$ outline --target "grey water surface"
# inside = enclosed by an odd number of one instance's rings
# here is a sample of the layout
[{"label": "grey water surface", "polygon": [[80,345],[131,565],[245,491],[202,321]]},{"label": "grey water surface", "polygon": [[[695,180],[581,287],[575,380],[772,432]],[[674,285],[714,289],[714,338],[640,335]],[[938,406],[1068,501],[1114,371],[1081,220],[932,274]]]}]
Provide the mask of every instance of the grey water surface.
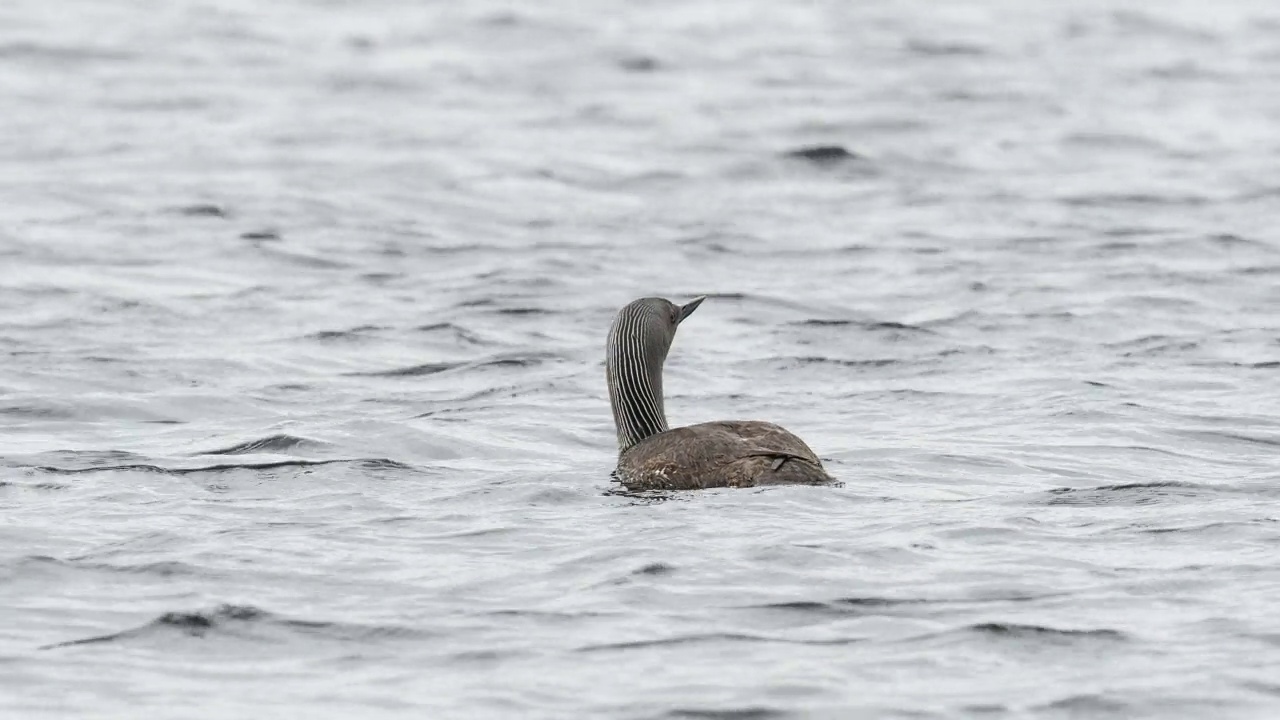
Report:
[{"label": "grey water surface", "polygon": [[[8,718],[1211,718],[1280,716],[1280,10],[1274,2],[777,1],[417,2],[409,0],[8,0],[0,5],[0,716]],[[731,418],[774,420],[805,438],[844,485],[627,496],[610,480],[616,449],[604,383],[603,342],[614,311],[635,296],[710,297],[678,333],[665,380],[672,425]]]}]

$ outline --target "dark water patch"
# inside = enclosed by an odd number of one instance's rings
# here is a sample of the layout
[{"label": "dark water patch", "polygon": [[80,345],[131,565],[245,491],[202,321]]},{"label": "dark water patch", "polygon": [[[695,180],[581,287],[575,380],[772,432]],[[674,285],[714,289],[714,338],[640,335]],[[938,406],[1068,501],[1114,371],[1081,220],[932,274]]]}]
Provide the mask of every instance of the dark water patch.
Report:
[{"label": "dark water patch", "polygon": [[305,438],[284,434],[276,434],[265,437],[240,443],[224,448],[194,453],[194,455],[229,455],[259,453],[281,453],[300,448],[310,449],[314,450],[324,448],[327,444]]},{"label": "dark water patch", "polygon": [[508,11],[500,11],[486,14],[476,19],[476,23],[483,26],[499,28],[510,28],[530,24],[528,19],[514,12]]},{"label": "dark water patch", "polygon": [[1215,42],[1220,38],[1214,33],[1201,27],[1193,27],[1179,23],[1167,17],[1144,12],[1125,9],[1112,12],[1111,17],[1116,28],[1122,31],[1135,34],[1162,36],[1175,41],[1188,41]]},{"label": "dark water patch", "polygon": [[172,468],[149,464],[135,464],[80,468],[63,468],[51,466],[36,466],[31,469],[47,473],[61,475],[76,475],[100,472],[144,472],[178,476],[202,473],[215,473],[239,470],[250,470],[255,471],[285,468],[300,468],[336,464],[348,464],[363,467],[367,469],[393,469],[409,472],[417,472],[413,466],[393,460],[381,458],[359,459],[306,460],[296,459],[262,463],[222,464],[187,468]]},{"label": "dark water patch", "polygon": [[262,230],[250,231],[242,232],[239,237],[242,239],[257,241],[279,241],[283,238],[276,230]]},{"label": "dark water patch", "polygon": [[1198,207],[1210,203],[1209,198],[1197,195],[1161,195],[1141,193],[1093,193],[1060,198],[1059,203],[1072,207],[1090,208],[1095,207],[1106,208],[1166,206],[1171,207]]},{"label": "dark water patch", "polygon": [[807,161],[819,166],[833,166],[865,159],[860,155],[854,153],[839,145],[815,145],[796,148],[785,152],[783,157]]},{"label": "dark water patch", "polygon": [[74,418],[74,413],[64,408],[45,405],[25,404],[15,404],[13,405],[0,405],[0,416],[6,415],[29,420],[52,420],[56,419],[67,420]]},{"label": "dark water patch", "polygon": [[453,362],[451,363],[427,363],[381,371],[343,373],[347,376],[368,377],[410,377],[435,374],[456,368],[466,366],[464,362]]},{"label": "dark water patch", "polygon": [[345,38],[344,43],[348,48],[355,52],[363,54],[375,51],[378,47],[378,42],[372,38],[362,35],[351,35]]},{"label": "dark water patch", "polygon": [[1164,149],[1162,145],[1151,138],[1122,133],[1094,132],[1072,132],[1063,137],[1063,144],[1074,145],[1089,149],[1095,148],[1110,151],[1127,149],[1147,151],[1160,151]]},{"label": "dark water patch", "polygon": [[1197,341],[1192,341],[1188,340],[1163,343],[1140,349],[1128,351],[1121,353],[1121,357],[1150,357],[1176,353],[1185,353],[1197,350],[1201,344]]},{"label": "dark water patch", "polygon": [[991,622],[977,624],[966,627],[964,631],[994,637],[1007,637],[1029,639],[1043,638],[1048,639],[1067,639],[1088,638],[1118,641],[1127,639],[1126,635],[1119,631],[1105,628],[1084,630],[1076,629],[1061,629],[1044,626],[1010,623]]},{"label": "dark water patch", "polygon": [[681,720],[773,720],[790,716],[789,712],[766,707],[751,706],[742,708],[716,709],[707,709],[685,708],[675,709],[667,713],[665,717]]},{"label": "dark water patch", "polygon": [[390,329],[386,326],[367,325],[363,325],[344,330],[327,330],[309,334],[303,337],[304,339],[321,341],[336,341],[357,340],[362,339],[370,333]]},{"label": "dark water patch", "polygon": [[[20,486],[27,489],[45,491],[60,491],[69,489],[73,486],[69,484],[46,481],[33,483],[24,483]],[[8,485],[19,486],[15,483],[5,483]]]},{"label": "dark water patch", "polygon": [[905,49],[913,54],[928,57],[952,58],[957,57],[978,57],[986,55],[988,51],[982,47],[968,43],[960,42],[934,41],[913,39],[906,42]]},{"label": "dark water patch", "polygon": [[751,607],[759,609],[776,610],[805,614],[828,615],[852,615],[861,614],[860,609],[877,608],[924,604],[928,600],[894,600],[886,598],[849,598],[830,601],[791,601],[765,604]]},{"label": "dark water patch", "polygon": [[642,566],[631,573],[634,575],[662,576],[673,574],[676,570],[675,566],[666,563],[656,562]]},{"label": "dark water patch", "polygon": [[1112,716],[1128,717],[1132,708],[1126,703],[1099,695],[1089,694],[1074,695],[1039,706],[1035,709],[1065,712],[1072,716],[1084,718],[1090,718]]},{"label": "dark water patch", "polygon": [[1217,234],[1211,234],[1206,237],[1210,244],[1220,246],[1224,248],[1231,249],[1246,247],[1259,249],[1273,252],[1276,248],[1272,245],[1264,241],[1254,238],[1249,238],[1232,233],[1219,233]]},{"label": "dark water patch", "polygon": [[421,86],[416,78],[404,77],[396,77],[388,74],[372,72],[368,70],[361,71],[341,71],[330,74],[325,81],[325,87],[336,93],[354,93],[365,91],[392,93],[411,93],[419,90]]},{"label": "dark water patch", "polygon": [[229,217],[229,213],[221,206],[210,204],[192,204],[194,205],[181,206],[174,209],[175,212],[181,215],[191,217],[198,217],[217,218],[224,219]]},{"label": "dark water patch", "polygon": [[506,308],[498,308],[497,314],[517,316],[550,315],[557,313],[555,311],[543,308],[533,307],[510,307]]},{"label": "dark water patch", "polygon": [[983,716],[1005,716],[1011,713],[1009,706],[998,704],[980,703],[976,704],[965,705],[960,707],[961,712],[965,713],[964,717]]},{"label": "dark water patch", "polygon": [[1239,682],[1240,686],[1255,692],[1276,697],[1280,697],[1280,683],[1258,681],[1256,680],[1247,680]]},{"label": "dark water patch", "polygon": [[424,632],[404,627],[301,620],[285,618],[252,606],[223,604],[206,611],[165,613],[143,626],[121,632],[46,645],[39,649],[46,650],[85,645],[110,644],[136,640],[179,638],[205,639],[223,637],[262,642],[285,640],[291,636],[327,639],[339,641],[374,641],[403,638],[408,639],[424,637]]},{"label": "dark water patch", "polygon": [[483,614],[494,617],[529,619],[538,622],[572,622],[587,618],[596,618],[613,616],[617,613],[594,611],[559,611],[520,609],[502,609],[490,611]]},{"label": "dark water patch", "polygon": [[108,61],[126,61],[135,59],[137,54],[112,48],[97,48],[80,45],[76,47],[66,47],[44,44],[28,41],[17,41],[0,44],[0,59],[18,59],[70,64],[79,63],[94,63]]},{"label": "dark water patch", "polygon": [[650,56],[640,55],[634,55],[621,58],[616,61],[618,67],[628,72],[637,73],[649,73],[657,71],[661,68],[661,64],[657,59]]},{"label": "dark water patch", "polygon": [[1099,231],[1101,235],[1109,237],[1139,237],[1162,236],[1167,235],[1175,229],[1163,227],[1119,225],[1117,226],[1105,228]]},{"label": "dark water patch", "polygon": [[826,327],[856,327],[872,331],[895,331],[923,333],[932,335],[937,333],[926,328],[892,321],[880,321],[837,319],[823,319],[815,318],[796,322],[791,324],[801,326]]}]

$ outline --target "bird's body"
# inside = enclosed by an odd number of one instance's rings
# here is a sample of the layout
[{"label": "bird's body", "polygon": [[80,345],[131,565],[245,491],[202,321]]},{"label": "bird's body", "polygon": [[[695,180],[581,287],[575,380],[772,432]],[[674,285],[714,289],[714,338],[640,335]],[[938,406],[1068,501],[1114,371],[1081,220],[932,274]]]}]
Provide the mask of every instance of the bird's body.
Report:
[{"label": "bird's body", "polygon": [[833,481],[823,468],[820,460],[806,444],[793,434],[774,424],[760,421],[718,421],[676,428],[650,437],[621,453],[615,473],[621,483],[632,489],[694,489],[724,487],[749,487],[774,484],[823,484]]},{"label": "bird's body", "polygon": [[682,307],[660,298],[644,298],[621,309],[610,331],[606,369],[620,452],[614,476],[630,490],[677,490],[781,484],[823,484],[833,482],[815,453],[800,438],[775,424],[758,421],[719,421],[667,429],[662,392],[662,367],[677,325],[702,303],[702,297]]}]

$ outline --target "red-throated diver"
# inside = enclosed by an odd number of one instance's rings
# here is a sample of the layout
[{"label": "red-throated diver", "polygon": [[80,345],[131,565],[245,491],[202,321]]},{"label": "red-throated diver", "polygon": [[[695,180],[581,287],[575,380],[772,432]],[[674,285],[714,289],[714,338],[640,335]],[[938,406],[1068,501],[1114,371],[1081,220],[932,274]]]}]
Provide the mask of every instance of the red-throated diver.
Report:
[{"label": "red-throated diver", "polygon": [[696,309],[706,297],[700,297],[681,307],[661,298],[641,298],[630,303],[618,313],[608,334],[606,372],[620,455],[614,476],[630,490],[744,487],[773,484],[819,484],[833,482],[815,453],[798,437],[775,424],[757,421],[719,421],[669,429],[665,415],[662,380],[663,366],[678,325]]}]

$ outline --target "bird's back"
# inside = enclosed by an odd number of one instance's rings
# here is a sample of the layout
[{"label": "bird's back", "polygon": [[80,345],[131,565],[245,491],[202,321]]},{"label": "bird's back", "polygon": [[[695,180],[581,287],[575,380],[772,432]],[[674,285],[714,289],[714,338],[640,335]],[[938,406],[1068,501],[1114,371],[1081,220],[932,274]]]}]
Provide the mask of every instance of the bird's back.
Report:
[{"label": "bird's back", "polygon": [[800,438],[775,424],[757,421],[717,421],[672,429],[651,436],[622,452],[615,475],[630,490],[662,489],[694,489],[718,487],[748,487],[773,484],[825,484],[835,481],[825,471],[819,458]]}]

